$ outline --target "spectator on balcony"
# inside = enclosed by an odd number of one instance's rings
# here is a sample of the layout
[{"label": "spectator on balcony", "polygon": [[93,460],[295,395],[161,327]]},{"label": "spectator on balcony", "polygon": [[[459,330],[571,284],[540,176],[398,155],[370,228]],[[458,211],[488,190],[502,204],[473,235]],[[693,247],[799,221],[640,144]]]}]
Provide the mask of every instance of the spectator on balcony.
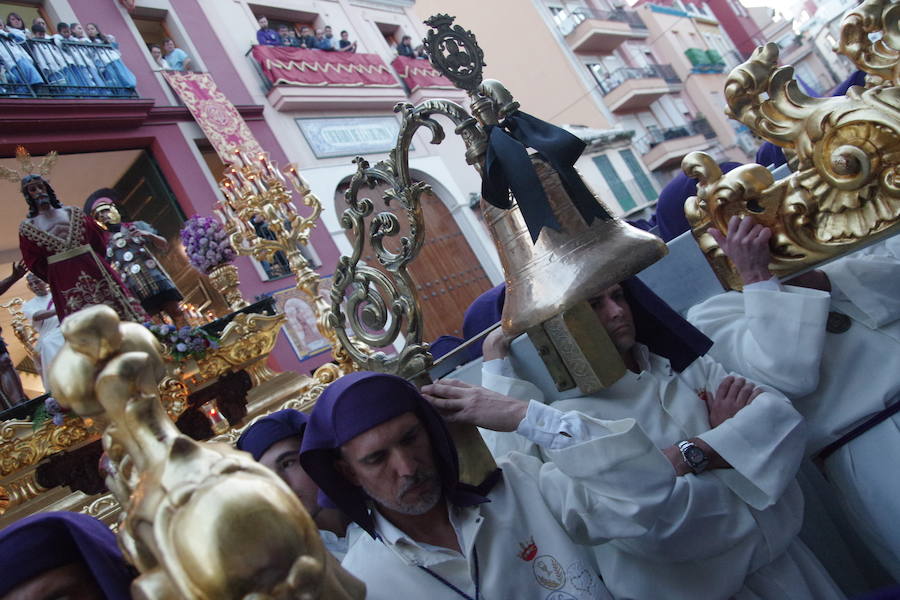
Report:
[{"label": "spectator on balcony", "polygon": [[20,32],[23,39],[27,39],[31,37],[31,33],[27,28],[24,21],[18,13],[10,12],[7,17],[6,22],[7,30],[14,35]]},{"label": "spectator on balcony", "polygon": [[345,52],[355,53],[357,49],[357,42],[355,41],[351,42],[349,39],[349,35],[348,31],[344,30],[340,33],[341,38],[339,41],[339,46],[338,51]]},{"label": "spectator on balcony", "polygon": [[415,58],[416,54],[411,44],[412,37],[408,35],[402,37],[400,44],[396,45],[396,50],[399,56],[402,56],[410,58]]},{"label": "spectator on balcony", "polygon": [[56,41],[62,41],[70,39],[71,33],[69,24],[63,22],[59,22],[57,26],[57,33],[51,37]]},{"label": "spectator on balcony", "polygon": [[125,65],[121,59],[121,54],[118,50],[118,44],[113,36],[103,34],[96,23],[87,23],[86,30],[89,39],[92,43],[110,46],[109,48],[99,49],[95,59],[103,77],[109,87],[120,88],[134,88],[136,84],[136,77]]},{"label": "spectator on balcony", "polygon": [[39,23],[36,23],[31,26],[32,39],[47,39],[47,31],[45,26]]},{"label": "spectator on balcony", "polygon": [[[46,44],[33,45],[31,49],[33,59],[36,66],[43,76],[46,83],[55,86],[64,86],[67,82],[66,74],[67,62],[61,50],[55,44],[50,43]],[[46,27],[40,22],[35,22],[32,27],[32,40],[45,40],[51,43],[51,38],[47,34]]]},{"label": "spectator on balcony", "polygon": [[83,42],[90,42],[90,40],[87,36],[82,26],[78,22],[73,22],[70,26],[71,35],[72,41]]},{"label": "spectator on balcony", "polygon": [[300,36],[301,48],[314,49],[316,48],[316,37],[314,36],[311,28],[307,26],[303,26],[301,29]]},{"label": "spectator on balcony", "polygon": [[115,38],[112,34],[106,35],[101,33],[98,27],[95,23],[89,23],[84,27],[89,40],[94,43],[101,43],[110,45],[117,49],[118,48],[118,44]]},{"label": "spectator on balcony", "polygon": [[[333,51],[335,50],[332,39],[326,36],[326,29],[317,29],[316,32],[316,43],[315,48],[320,50],[327,51]],[[330,27],[327,28],[330,30]]]},{"label": "spectator on balcony", "polygon": [[269,27],[268,19],[263,15],[258,17],[259,30],[257,32],[257,40],[260,45],[278,46],[282,45],[281,39],[277,32]]},{"label": "spectator on balcony", "polygon": [[32,33],[34,25],[41,25],[45,31],[46,37],[49,37],[49,32],[50,30],[45,20],[42,17],[38,16],[33,19],[32,26]]},{"label": "spectator on balcony", "polygon": [[163,70],[170,70],[171,68],[167,61],[163,56],[161,47],[157,44],[151,44],[149,48],[154,64],[158,67]]},{"label": "spectator on balcony", "polygon": [[167,39],[164,44],[165,58],[171,69],[179,71],[192,71],[193,67],[192,60],[185,51],[175,46],[175,42],[171,39]]},{"label": "spectator on balcony", "polygon": [[95,68],[89,54],[82,50],[75,44],[67,43],[79,41],[87,42],[87,39],[80,39],[76,34],[76,26],[82,37],[83,31],[78,23],[69,24],[62,22],[57,25],[57,34],[51,37],[59,48],[66,63],[64,71],[66,81],[69,85],[82,88],[96,87],[102,85],[102,80],[99,73]]},{"label": "spectator on balcony", "polygon": [[281,40],[281,45],[289,47],[300,47],[301,43],[293,30],[283,23],[278,29],[278,33]]},{"label": "spectator on balcony", "polygon": [[0,60],[3,64],[3,77],[6,82],[17,84],[38,84],[43,83],[43,79],[35,67],[32,57],[23,49],[26,38],[24,32],[14,27],[0,24],[0,40],[5,42],[0,47]]}]

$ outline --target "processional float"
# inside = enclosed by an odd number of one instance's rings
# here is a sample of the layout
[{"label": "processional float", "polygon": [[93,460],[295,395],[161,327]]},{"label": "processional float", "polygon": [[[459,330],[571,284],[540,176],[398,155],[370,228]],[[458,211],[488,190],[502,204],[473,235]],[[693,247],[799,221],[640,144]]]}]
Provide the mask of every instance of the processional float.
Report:
[{"label": "processional float", "polygon": [[[318,291],[319,278],[300,252],[322,207],[292,166],[280,173],[265,155],[252,157],[238,151],[223,180],[220,205],[237,251],[265,259],[280,250],[288,258],[300,289],[316,311],[320,332],[332,343],[334,360],[303,381],[281,382],[288,392],[256,407],[256,414],[285,407],[308,409],[328,382],[357,368],[391,372],[421,380],[433,361],[423,337],[422,314],[409,268],[427,235],[419,198],[429,187],[410,178],[408,151],[414,132],[425,126],[439,144],[445,133],[435,117],[447,117],[466,144],[466,160],[497,190],[491,163],[497,156],[492,144],[518,141],[543,193],[543,207],[513,194],[481,201],[507,277],[508,292],[502,325],[511,336],[527,332],[558,388],[596,389],[619,376],[603,341],[585,340],[579,333],[591,316],[586,300],[609,285],[643,269],[665,253],[662,243],[622,224],[598,201],[588,207],[569,164],[550,152],[527,155],[529,119],[500,82],[482,80],[483,55],[473,36],[443,14],[426,21],[432,28],[424,42],[435,67],[469,95],[471,111],[444,99],[396,106],[401,119],[397,143],[389,158],[372,166],[360,157],[347,194],[348,208],[340,219],[353,238],[353,254],[339,259],[329,299]],[[60,398],[86,418],[77,420],[85,432],[103,432],[110,495],[99,498],[118,516],[121,545],[142,574],[134,588],[140,598],[360,598],[363,587],[324,554],[312,522],[283,482],[222,442],[234,442],[241,430],[234,429],[205,444],[188,439],[173,426],[171,408],[158,400],[167,387],[155,340],[142,328],[96,307],[69,317],[63,327],[68,343],[54,370]],[[794,154],[796,172],[778,183],[752,164],[723,176],[704,155],[689,155],[684,167],[702,179],[690,214],[694,230],[714,264],[722,264],[718,252],[703,235],[708,224],[724,228],[730,214],[752,213],[777,230],[773,245],[776,273],[800,269],[896,231],[898,211],[894,145],[900,125],[893,73],[898,63],[900,33],[892,4],[871,0],[845,18],[841,49],[871,75],[866,90],[852,89],[846,99],[818,100],[802,96],[786,69],[775,69],[773,48],[763,48],[732,73],[726,90],[732,115]],[[494,465],[475,429],[455,429],[466,481],[477,483]],[[275,240],[254,237],[244,224],[256,213],[270,224]],[[402,236],[399,217],[377,208],[379,202],[400,204],[410,232]],[[381,199],[365,196],[377,181],[388,185]],[[300,195],[310,214],[298,215],[290,188]],[[366,243],[372,246],[378,266],[361,261]],[[260,386],[277,381],[277,374],[258,372]],[[884,27],[888,27],[880,41],[871,43],[867,34]],[[546,287],[548,267],[559,294]],[[587,273],[582,267],[593,260],[601,267]],[[6,458],[0,445],[0,468]]]}]

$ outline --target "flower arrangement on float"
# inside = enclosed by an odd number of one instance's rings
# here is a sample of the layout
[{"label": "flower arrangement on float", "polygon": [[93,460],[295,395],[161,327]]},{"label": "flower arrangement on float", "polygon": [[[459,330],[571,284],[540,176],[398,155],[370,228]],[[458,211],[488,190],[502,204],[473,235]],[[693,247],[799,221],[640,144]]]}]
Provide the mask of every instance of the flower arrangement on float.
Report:
[{"label": "flower arrangement on float", "polygon": [[217,268],[232,263],[236,256],[223,225],[216,219],[197,215],[190,218],[186,221],[181,230],[181,238],[189,261],[194,268],[203,273],[208,275]]},{"label": "flower arrangement on float", "polygon": [[197,327],[184,326],[180,328],[169,324],[145,323],[145,327],[150,331],[165,348],[165,354],[176,361],[182,361],[187,359],[202,360],[208,351],[219,348],[218,338]]},{"label": "flower arrangement on float", "polygon": [[238,288],[239,282],[237,266],[231,264],[236,257],[236,253],[222,224],[214,218],[195,215],[187,220],[181,229],[181,238],[188,260],[194,268],[209,277],[214,287],[221,292],[232,310],[239,310],[247,306],[247,302],[243,299]]}]

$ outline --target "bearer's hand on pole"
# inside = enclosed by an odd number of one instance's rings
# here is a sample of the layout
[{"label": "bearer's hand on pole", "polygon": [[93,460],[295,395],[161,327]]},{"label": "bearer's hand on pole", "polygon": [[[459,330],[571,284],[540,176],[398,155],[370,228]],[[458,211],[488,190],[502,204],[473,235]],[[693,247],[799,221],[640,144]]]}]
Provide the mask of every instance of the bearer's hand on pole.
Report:
[{"label": "bearer's hand on pole", "polygon": [[483,343],[482,350],[484,361],[505,358],[509,352],[509,347],[512,340],[504,332],[501,326],[488,334]]},{"label": "bearer's hand on pole", "polygon": [[744,285],[769,280],[772,276],[768,267],[771,258],[769,244],[772,234],[771,229],[759,224],[751,217],[744,217],[732,216],[729,221],[727,235],[712,226],[708,231],[722,250],[733,262],[740,275]]},{"label": "bearer's hand on pole", "polygon": [[421,387],[424,396],[442,415],[447,422],[470,424],[497,431],[515,431],[525,417],[528,405],[527,403],[492,391],[457,380],[447,379]]}]

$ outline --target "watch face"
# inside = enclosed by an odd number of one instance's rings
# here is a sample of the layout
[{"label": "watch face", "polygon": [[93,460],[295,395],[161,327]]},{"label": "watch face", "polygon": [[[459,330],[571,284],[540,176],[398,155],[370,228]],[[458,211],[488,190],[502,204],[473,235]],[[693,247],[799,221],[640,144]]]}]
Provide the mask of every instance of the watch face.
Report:
[{"label": "watch face", "polygon": [[693,445],[685,448],[684,456],[687,462],[692,465],[696,465],[702,463],[706,458],[705,453],[698,447]]}]

